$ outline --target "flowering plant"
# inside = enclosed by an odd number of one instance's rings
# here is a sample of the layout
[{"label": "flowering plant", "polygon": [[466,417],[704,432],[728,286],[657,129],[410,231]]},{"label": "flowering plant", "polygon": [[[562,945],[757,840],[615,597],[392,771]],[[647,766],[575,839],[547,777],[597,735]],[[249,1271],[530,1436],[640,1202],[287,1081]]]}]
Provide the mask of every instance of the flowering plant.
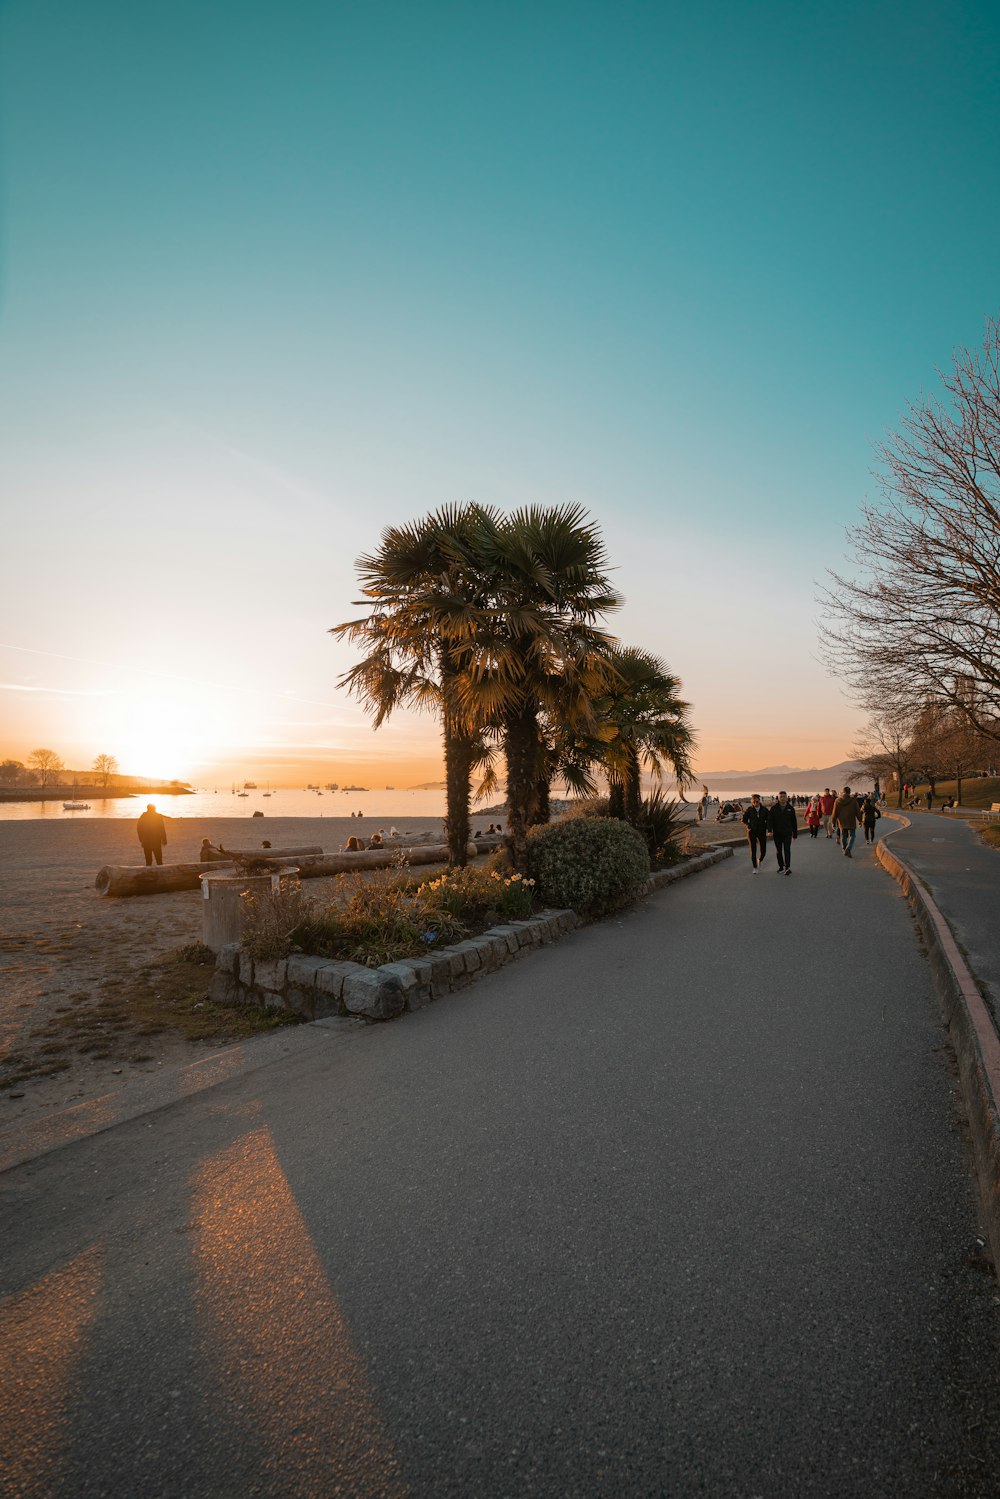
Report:
[{"label": "flowering plant", "polygon": [[450,870],[418,887],[417,897],[463,921],[479,924],[492,916],[500,916],[506,919],[522,919],[530,914],[534,897],[535,881],[515,873],[507,873],[496,867],[483,868],[470,867]]}]

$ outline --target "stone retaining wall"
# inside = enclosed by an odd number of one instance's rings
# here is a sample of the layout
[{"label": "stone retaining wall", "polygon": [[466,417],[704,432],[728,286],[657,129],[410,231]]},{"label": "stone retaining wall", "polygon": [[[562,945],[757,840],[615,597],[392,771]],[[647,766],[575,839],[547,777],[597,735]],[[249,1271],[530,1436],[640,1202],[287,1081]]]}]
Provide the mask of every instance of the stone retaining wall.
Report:
[{"label": "stone retaining wall", "polygon": [[[921,878],[882,838],[876,846],[875,857],[900,886],[914,915],[927,950],[943,1020],[956,1056],[962,1098],[970,1129],[979,1194],[994,1265],[1000,1267],[1000,1037],[974,978],[946,920]],[[894,819],[907,826],[909,820],[896,813]]]},{"label": "stone retaining wall", "polygon": [[[374,1021],[394,1019],[405,1011],[413,1011],[471,982],[478,974],[493,971],[534,947],[554,941],[581,924],[573,910],[546,910],[531,918],[494,926],[482,935],[442,948],[423,958],[406,959],[373,969],[360,964],[297,954],[281,960],[256,960],[235,943],[220,950],[208,997],[213,1002],[230,1005],[248,1005],[285,1010],[311,1021],[333,1016],[358,1016]],[[651,876],[647,888],[652,891],[732,856],[732,847],[715,849]]]}]

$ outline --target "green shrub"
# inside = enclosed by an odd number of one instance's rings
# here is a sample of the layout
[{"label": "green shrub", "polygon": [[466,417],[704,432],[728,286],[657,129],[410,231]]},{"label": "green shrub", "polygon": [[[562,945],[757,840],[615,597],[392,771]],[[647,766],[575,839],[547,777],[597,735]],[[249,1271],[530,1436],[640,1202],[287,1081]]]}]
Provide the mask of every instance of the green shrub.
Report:
[{"label": "green shrub", "polygon": [[609,809],[609,801],[607,797],[592,796],[580,798],[571,803],[564,815],[565,819],[570,819],[579,817],[592,818],[607,818],[611,815]]},{"label": "green shrub", "polygon": [[643,888],[649,876],[650,862],[645,840],[631,827],[615,819],[583,817],[572,818],[530,830],[528,840],[528,868],[545,903],[575,909],[581,916],[599,916],[628,902]]},{"label": "green shrub", "polygon": [[680,816],[680,804],[664,796],[662,790],[656,786],[642,804],[638,830],[646,841],[651,863],[654,868],[663,868],[680,862],[687,854],[687,828]]}]

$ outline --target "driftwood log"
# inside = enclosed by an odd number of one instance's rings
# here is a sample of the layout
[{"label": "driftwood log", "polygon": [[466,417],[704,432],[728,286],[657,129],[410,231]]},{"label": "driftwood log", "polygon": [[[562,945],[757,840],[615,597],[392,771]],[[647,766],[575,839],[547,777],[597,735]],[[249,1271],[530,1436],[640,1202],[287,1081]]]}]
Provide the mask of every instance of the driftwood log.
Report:
[{"label": "driftwood log", "polygon": [[[321,852],[303,853],[283,850],[255,850],[249,857],[284,864],[293,858],[302,879],[389,867],[395,862],[401,846],[405,848],[408,865],[418,865],[447,862],[448,850],[446,843],[424,845],[389,845],[382,849],[345,853],[325,854]],[[126,897],[198,889],[200,874],[236,874],[236,864],[214,861],[157,866],[105,866],[99,870],[94,883],[98,893],[105,896]],[[468,857],[473,858],[480,852],[492,851],[503,842],[502,838],[482,838],[468,844]]]},{"label": "driftwood log", "polygon": [[321,854],[323,850],[319,845],[290,848],[282,848],[260,847],[252,849],[226,848],[221,851],[232,858],[245,859],[267,858],[268,859],[296,857]]}]

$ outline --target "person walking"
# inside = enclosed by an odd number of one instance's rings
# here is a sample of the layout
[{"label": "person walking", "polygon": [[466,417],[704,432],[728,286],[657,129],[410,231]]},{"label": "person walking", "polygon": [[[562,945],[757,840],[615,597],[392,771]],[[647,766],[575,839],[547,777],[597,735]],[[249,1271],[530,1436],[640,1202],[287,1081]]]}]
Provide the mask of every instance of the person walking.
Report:
[{"label": "person walking", "polygon": [[791,874],[791,844],[798,834],[798,821],[795,809],[789,800],[787,792],[783,790],[778,792],[778,801],[772,804],[768,814],[768,825],[775,851],[779,872],[787,876]]},{"label": "person walking", "polygon": [[850,787],[844,787],[842,794],[835,802],[832,817],[845,856],[851,859],[859,818],[859,810],[856,798],[852,795]]},{"label": "person walking", "polygon": [[822,816],[822,823],[828,839],[833,837],[832,824],[832,815],[836,799],[828,786],[819,800]]},{"label": "person walking", "polygon": [[861,810],[861,819],[864,832],[865,844],[875,844],[875,825],[881,814],[875,799],[871,794],[864,798]]},{"label": "person walking", "polygon": [[816,839],[823,821],[823,816],[818,793],[808,801],[805,811],[805,821],[812,839]]},{"label": "person walking", "polygon": [[162,849],[167,841],[164,817],[156,811],[155,804],[147,804],[147,808],[137,821],[137,833],[145,858],[145,863],[148,867],[154,863],[162,865]]},{"label": "person walking", "polygon": [[753,793],[750,804],[742,815],[742,822],[746,826],[751,855],[752,873],[757,873],[766,856],[766,839],[768,823],[767,809],[763,807],[759,793]]}]

